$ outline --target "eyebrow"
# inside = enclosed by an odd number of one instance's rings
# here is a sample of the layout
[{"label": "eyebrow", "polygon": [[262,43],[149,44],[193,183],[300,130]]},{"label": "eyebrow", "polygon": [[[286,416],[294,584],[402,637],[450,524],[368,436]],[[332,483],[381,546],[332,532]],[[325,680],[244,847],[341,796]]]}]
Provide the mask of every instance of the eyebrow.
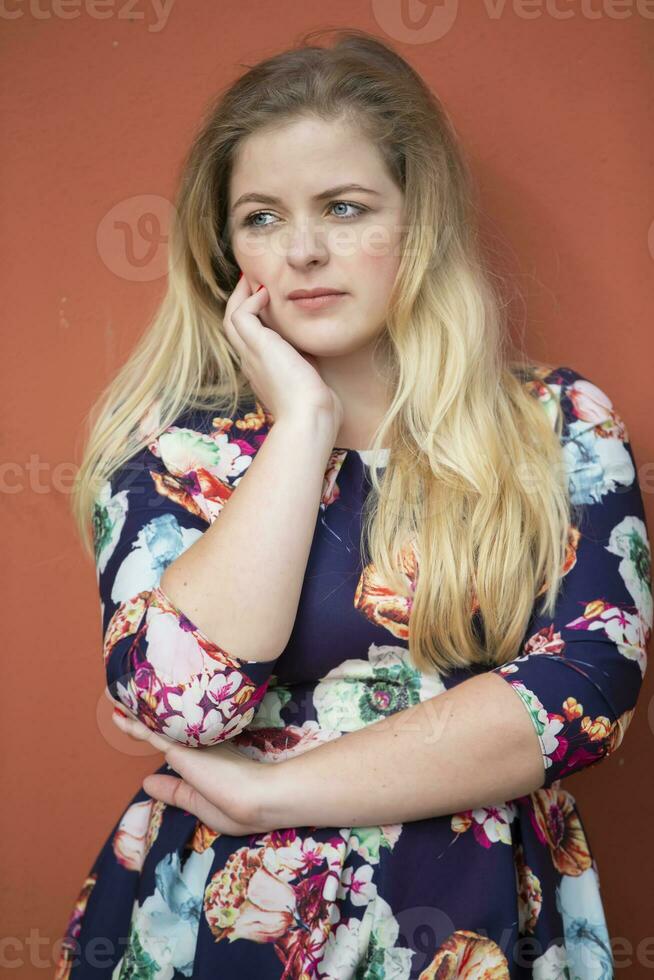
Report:
[{"label": "eyebrow", "polygon": [[[313,196],[312,200],[319,201],[347,192],[355,192],[372,194],[379,196],[380,192],[367,188],[355,183],[349,183],[336,186],[321,192]],[[232,211],[242,204],[251,202],[260,203],[265,203],[273,205],[282,203],[280,198],[257,192],[241,195],[232,207]]]}]

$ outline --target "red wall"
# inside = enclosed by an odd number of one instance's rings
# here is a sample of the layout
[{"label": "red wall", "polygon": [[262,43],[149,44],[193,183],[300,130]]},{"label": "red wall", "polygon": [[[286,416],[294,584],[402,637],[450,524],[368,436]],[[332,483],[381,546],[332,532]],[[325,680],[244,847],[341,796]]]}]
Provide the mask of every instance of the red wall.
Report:
[{"label": "red wall", "polygon": [[[166,17],[144,0],[94,8],[90,1],[7,0],[1,11],[1,66],[4,342],[3,507],[4,679],[1,715],[4,733],[4,878],[0,962],[26,979],[50,975],[63,929],[86,872],[122,808],[162,757],[118,733],[103,697],[100,615],[94,570],[82,553],[69,512],[69,484],[80,458],[83,415],[130,350],[163,290],[164,243],[139,238],[138,215],[155,211],[164,223],[179,164],[208,98],[246,66],[291,44],[303,31],[325,25],[361,27],[393,42],[436,90],[449,110],[479,182],[489,239],[497,269],[515,275],[525,301],[514,301],[515,322],[525,321],[528,350],[549,362],[574,366],[608,391],[628,425],[653,534],[654,432],[651,420],[654,211],[647,98],[652,89],[653,3],[600,0],[516,3],[369,3],[287,3],[173,2]],[[601,766],[565,781],[578,802],[599,867],[603,898],[621,976],[647,976],[654,960],[650,883],[654,868],[651,843],[653,698],[649,677],[621,751]],[[130,235],[118,242],[110,229],[115,216],[129,223]]]}]

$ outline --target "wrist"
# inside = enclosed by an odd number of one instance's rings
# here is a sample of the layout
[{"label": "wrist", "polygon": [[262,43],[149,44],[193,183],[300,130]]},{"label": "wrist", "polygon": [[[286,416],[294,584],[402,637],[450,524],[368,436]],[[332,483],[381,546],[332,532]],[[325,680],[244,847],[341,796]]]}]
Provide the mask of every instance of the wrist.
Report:
[{"label": "wrist", "polygon": [[309,407],[301,413],[280,416],[274,423],[273,427],[293,434],[294,437],[301,436],[310,436],[313,443],[322,441],[328,450],[332,449],[340,427],[332,413],[319,407]]},{"label": "wrist", "polygon": [[256,796],[253,807],[252,822],[268,831],[294,826],[294,817],[292,811],[292,805],[293,795],[290,788],[287,776],[287,763],[283,761],[274,763],[262,763],[260,776],[258,783]]}]

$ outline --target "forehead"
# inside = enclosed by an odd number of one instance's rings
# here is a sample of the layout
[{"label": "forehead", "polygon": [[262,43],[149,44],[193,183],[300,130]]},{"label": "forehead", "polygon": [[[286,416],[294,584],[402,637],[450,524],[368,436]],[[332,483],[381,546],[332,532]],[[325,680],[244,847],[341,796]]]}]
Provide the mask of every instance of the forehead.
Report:
[{"label": "forehead", "polygon": [[368,187],[374,180],[376,189],[382,191],[389,188],[390,178],[386,171],[384,160],[375,144],[347,121],[329,122],[312,118],[303,118],[259,130],[243,139],[234,155],[230,183],[230,200],[236,200],[241,194],[258,191],[284,198],[289,196],[312,197],[327,187],[348,183],[359,183]]}]

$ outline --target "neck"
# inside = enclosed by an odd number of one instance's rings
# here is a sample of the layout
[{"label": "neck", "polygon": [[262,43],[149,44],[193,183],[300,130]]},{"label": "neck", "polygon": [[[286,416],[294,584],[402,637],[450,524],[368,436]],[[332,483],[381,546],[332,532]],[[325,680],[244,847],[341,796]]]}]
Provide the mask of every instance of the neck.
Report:
[{"label": "neck", "polygon": [[369,448],[374,434],[392,401],[392,384],[381,374],[378,355],[377,362],[373,363],[371,346],[343,356],[316,358],[319,372],[324,381],[338,396],[343,406],[343,421],[335,442],[336,447],[365,450]]}]

